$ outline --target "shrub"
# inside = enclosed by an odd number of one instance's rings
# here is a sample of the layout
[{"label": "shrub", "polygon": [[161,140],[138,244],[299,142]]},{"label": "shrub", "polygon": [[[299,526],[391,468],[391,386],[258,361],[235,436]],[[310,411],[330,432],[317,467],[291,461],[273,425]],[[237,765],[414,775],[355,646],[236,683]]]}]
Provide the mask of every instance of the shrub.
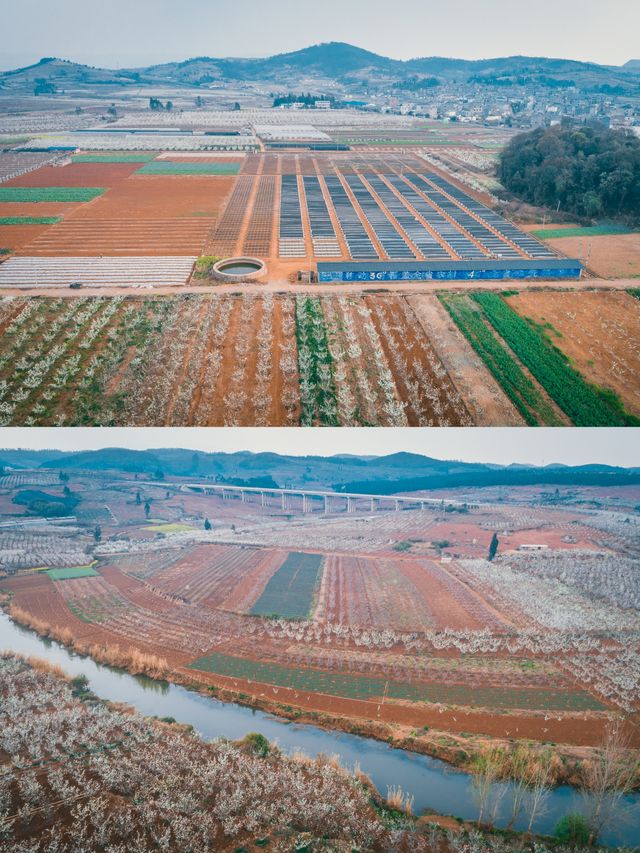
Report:
[{"label": "shrub", "polygon": [[590,831],[588,823],[585,817],[580,813],[568,813],[561,818],[557,823],[555,827],[554,833],[558,840],[576,847],[588,844],[590,836]]},{"label": "shrub", "polygon": [[242,744],[253,754],[263,758],[270,754],[271,748],[271,744],[265,736],[259,733],[252,732],[247,734],[242,740]]}]

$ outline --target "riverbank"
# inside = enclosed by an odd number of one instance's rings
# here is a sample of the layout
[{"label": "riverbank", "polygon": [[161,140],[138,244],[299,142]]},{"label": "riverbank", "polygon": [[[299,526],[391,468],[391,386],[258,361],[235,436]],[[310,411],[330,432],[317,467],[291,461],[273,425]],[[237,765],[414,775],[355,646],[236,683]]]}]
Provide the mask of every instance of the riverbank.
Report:
[{"label": "riverbank", "polygon": [[[0,647],[25,655],[35,655],[86,681],[89,689],[106,700],[131,706],[145,716],[168,717],[191,726],[203,740],[241,740],[252,732],[259,732],[286,754],[313,757],[334,756],[344,767],[359,768],[371,778],[378,791],[402,790],[413,802],[415,814],[457,815],[455,822],[472,823],[478,819],[477,787],[473,776],[429,756],[394,748],[385,742],[339,731],[329,731],[315,725],[288,721],[249,707],[223,702],[196,689],[151,679],[143,675],[134,676],[70,651],[56,641],[42,638],[33,631],[19,626],[0,612]],[[536,816],[532,829],[538,836],[551,835],[558,820],[568,812],[591,813],[590,795],[567,786],[545,789],[545,809]],[[493,802],[491,819],[499,833],[511,824],[511,811],[517,789],[513,782],[493,781],[487,789]],[[631,821],[604,832],[601,840],[609,845],[633,844],[640,833],[640,797],[633,795],[624,799]],[[527,829],[531,802],[527,794],[524,805],[512,828],[520,833]]]},{"label": "riverbank", "polygon": [[[364,772],[346,770],[335,758],[323,755],[313,758],[300,752],[288,756],[260,734],[250,733],[234,742],[224,739],[208,744],[193,734],[192,727],[168,718],[149,717],[120,702],[106,701],[92,691],[85,676],[70,677],[61,666],[40,658],[4,653],[0,655],[0,695],[11,693],[11,701],[4,706],[0,746],[11,759],[11,768],[3,777],[10,810],[4,816],[0,853],[5,853],[21,843],[44,844],[54,840],[65,852],[81,836],[89,852],[120,841],[120,834],[136,831],[138,839],[158,841],[156,823],[161,820],[165,850],[180,850],[187,836],[191,849],[244,850],[266,846],[275,851],[332,849],[336,851],[365,850],[411,849],[417,853],[460,851],[460,838],[474,837],[474,850],[499,852],[563,850],[554,839],[498,829],[431,813],[416,818],[412,814],[412,798],[396,786],[384,797]],[[44,714],[51,732],[64,730],[64,749],[52,756],[46,746],[52,739],[33,739],[32,726],[42,727]],[[85,790],[78,794],[76,787],[81,776]],[[68,719],[55,708],[67,708]]]},{"label": "riverbank", "polygon": [[[59,628],[32,617],[28,612],[11,605],[10,596],[0,600],[0,605],[16,623],[35,631],[39,636],[55,640],[71,651],[105,665],[118,668],[133,676],[144,675],[156,680],[165,680],[205,696],[212,696],[221,701],[260,711],[295,723],[314,726],[329,732],[341,732],[373,739],[397,749],[434,758],[468,774],[473,773],[474,762],[489,748],[499,748],[507,753],[514,749],[520,739],[495,737],[489,734],[455,733],[430,726],[416,727],[409,725],[310,709],[230,687],[226,678],[181,667],[173,668],[163,658],[134,649],[124,650],[118,647],[87,643],[74,637],[69,628]],[[550,763],[550,784],[556,787],[566,785],[577,787],[581,781],[583,764],[594,755],[596,748],[547,742],[543,744],[526,740],[531,760],[535,761],[542,753],[553,751],[553,759]],[[640,789],[640,777],[636,788]]]}]

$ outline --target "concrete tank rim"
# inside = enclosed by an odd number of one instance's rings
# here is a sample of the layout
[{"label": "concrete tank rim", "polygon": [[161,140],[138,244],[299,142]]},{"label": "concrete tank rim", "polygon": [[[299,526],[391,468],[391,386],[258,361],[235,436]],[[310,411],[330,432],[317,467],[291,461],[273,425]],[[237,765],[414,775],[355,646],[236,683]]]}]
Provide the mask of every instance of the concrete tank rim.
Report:
[{"label": "concrete tank rim", "polygon": [[[229,282],[239,282],[249,279],[253,279],[265,273],[267,269],[265,262],[262,259],[250,256],[235,256],[222,259],[218,261],[213,265],[212,272],[214,277],[219,280]],[[225,272],[225,267],[230,266],[236,264],[247,264],[255,266],[255,270],[248,273],[239,273]]]}]

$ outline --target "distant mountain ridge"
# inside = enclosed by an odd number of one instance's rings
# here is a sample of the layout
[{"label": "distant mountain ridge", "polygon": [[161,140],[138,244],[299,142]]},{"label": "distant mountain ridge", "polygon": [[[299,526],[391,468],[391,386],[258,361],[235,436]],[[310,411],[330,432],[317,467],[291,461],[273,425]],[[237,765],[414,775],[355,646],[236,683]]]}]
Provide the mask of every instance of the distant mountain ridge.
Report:
[{"label": "distant mountain ridge", "polygon": [[201,57],[138,68],[113,70],[97,68],[56,58],[48,57],[33,65],[0,74],[0,90],[28,85],[40,78],[58,85],[114,85],[121,86],[166,83],[177,85],[204,85],[231,80],[265,80],[286,86],[292,75],[304,73],[305,77],[336,81],[399,80],[422,75],[433,75],[445,82],[465,82],[469,77],[484,76],[491,78],[542,78],[551,75],[555,79],[574,82],[585,87],[603,85],[633,86],[640,85],[640,60],[632,60],[619,67],[555,58],[517,56],[476,60],[441,57],[423,57],[406,60],[393,59],[343,42],[329,42],[263,58],[231,58]]},{"label": "distant mountain ridge", "polygon": [[273,453],[238,452],[234,453],[207,452],[182,449],[135,450],[119,448],[105,448],[98,450],[77,452],[0,450],[0,465],[18,470],[25,468],[133,473],[147,478],[169,476],[246,482],[268,478],[282,486],[296,488],[313,487],[356,492],[389,494],[398,492],[462,486],[553,484],[570,486],[585,485],[630,485],[640,483],[640,468],[626,468],[597,464],[574,466],[555,464],[542,467],[516,463],[503,465],[435,459],[418,454],[402,452],[377,457],[348,455],[322,456],[290,456]]}]

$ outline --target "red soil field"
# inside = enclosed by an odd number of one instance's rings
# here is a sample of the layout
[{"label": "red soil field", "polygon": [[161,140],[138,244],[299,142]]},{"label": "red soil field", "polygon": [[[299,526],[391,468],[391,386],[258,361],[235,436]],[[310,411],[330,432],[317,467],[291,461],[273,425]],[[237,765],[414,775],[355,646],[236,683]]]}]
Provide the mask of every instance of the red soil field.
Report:
[{"label": "red soil field", "polygon": [[99,220],[110,219],[160,219],[202,216],[207,217],[216,217],[231,191],[236,178],[225,176],[207,177],[203,178],[191,176],[188,181],[180,176],[135,176],[121,182],[98,198],[82,206],[73,217]]},{"label": "red soil field", "polygon": [[[107,167],[106,176],[112,175],[111,186],[104,195],[82,205],[73,205],[74,212],[61,222],[33,235],[32,240],[22,239],[19,247],[24,254],[42,256],[76,256],[199,255],[217,215],[233,185],[234,177],[197,178],[163,177],[125,178],[140,164],[73,164],[69,169],[83,170],[84,179],[78,178],[78,185],[108,186],[107,180],[100,180],[100,171]],[[20,215],[24,215],[24,205],[14,204]],[[121,167],[123,171],[119,181],[113,177]],[[30,208],[41,206],[30,204]]]},{"label": "red soil field", "polygon": [[[44,232],[48,230],[52,225],[48,224],[12,225],[8,226],[4,226],[0,224],[0,247],[11,249],[15,251],[30,243]],[[4,214],[0,206],[0,216]]]},{"label": "red soil field", "polygon": [[430,561],[420,561],[398,560],[398,567],[412,582],[431,608],[438,629],[448,628],[464,630],[469,630],[487,627],[494,631],[504,629],[506,620],[470,589],[461,583],[444,567]]},{"label": "red soil field", "polygon": [[193,549],[182,559],[168,568],[152,576],[150,582],[154,588],[170,595],[176,595],[191,603],[203,603],[210,607],[216,607],[236,584],[236,580],[257,567],[261,560],[262,552],[256,549],[227,547],[219,545],[202,545]]},{"label": "red soil field", "polygon": [[53,216],[64,216],[81,206],[83,202],[0,202],[0,217],[15,217],[22,216],[26,217]]},{"label": "red soil field", "polygon": [[143,219],[93,220],[69,217],[62,222],[50,226],[48,230],[23,247],[23,254],[37,256],[82,256],[86,257],[103,256],[190,256],[200,254],[213,220],[202,217],[147,220]]},{"label": "red soil field", "polygon": [[320,601],[316,616],[319,620],[345,624],[402,630],[430,630],[436,622],[432,604],[427,597],[420,595],[413,581],[396,560],[381,559],[333,555],[327,557]]},{"label": "red soil field", "polygon": [[26,187],[110,187],[124,180],[140,168],[141,163],[74,163],[61,167],[47,166],[19,176],[5,183],[5,186]]},{"label": "red soil field", "polygon": [[630,278],[640,276],[640,233],[614,235],[554,238],[546,241],[549,245],[566,256],[573,258],[588,259],[587,267],[598,276],[605,278]]}]

